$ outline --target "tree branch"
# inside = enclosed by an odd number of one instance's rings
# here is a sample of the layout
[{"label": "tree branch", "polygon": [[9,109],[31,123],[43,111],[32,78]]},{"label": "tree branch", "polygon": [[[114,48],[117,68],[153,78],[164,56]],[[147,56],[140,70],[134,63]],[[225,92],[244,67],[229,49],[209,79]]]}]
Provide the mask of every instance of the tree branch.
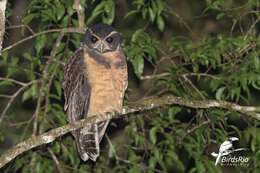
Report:
[{"label": "tree branch", "polygon": [[0,3],[0,54],[1,56],[2,44],[4,38],[5,28],[5,13],[7,0],[1,0]]},{"label": "tree branch", "polygon": [[79,24],[79,28],[85,28],[85,21],[84,6],[83,8],[80,2],[80,0],[74,0],[74,6],[73,4],[74,9],[78,12],[77,13]]},{"label": "tree branch", "polygon": [[[188,76],[203,77],[207,77],[217,80],[221,79],[220,78],[216,76],[206,73],[183,73],[185,74],[181,74],[179,75],[184,77]],[[172,73],[166,72],[164,73],[155,74],[151,75],[142,76],[141,75],[140,80],[150,80],[164,77],[172,75],[170,74]]]},{"label": "tree branch", "polygon": [[140,112],[168,105],[172,105],[174,104],[187,107],[194,108],[199,108],[203,109],[212,108],[219,108],[228,110],[238,112],[253,118],[260,120],[260,107],[248,106],[243,106],[233,103],[224,101],[210,100],[195,100],[191,101],[180,97],[172,96],[163,96],[161,97],[156,97],[148,99],[145,99],[127,107],[124,107],[121,114],[116,114],[108,113],[104,115],[100,115],[89,117],[85,119],[78,121],[73,124],[69,124],[53,129],[38,136],[33,136],[26,140],[18,144],[7,151],[1,155],[0,160],[0,168],[1,168],[21,154],[32,149],[41,145],[47,144],[53,142],[57,138],[79,128],[81,128],[89,124],[98,123],[110,119],[115,118],[119,118],[126,115],[137,112]]}]

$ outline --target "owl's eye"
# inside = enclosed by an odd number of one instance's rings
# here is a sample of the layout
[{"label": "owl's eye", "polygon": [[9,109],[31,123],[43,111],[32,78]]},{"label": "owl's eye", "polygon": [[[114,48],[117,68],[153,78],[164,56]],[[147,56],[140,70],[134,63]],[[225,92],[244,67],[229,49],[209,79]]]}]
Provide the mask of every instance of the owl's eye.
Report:
[{"label": "owl's eye", "polygon": [[109,43],[112,43],[113,42],[113,38],[111,37],[109,37],[105,40]]},{"label": "owl's eye", "polygon": [[94,36],[90,36],[92,37],[90,38],[92,43],[96,43],[98,39]]}]

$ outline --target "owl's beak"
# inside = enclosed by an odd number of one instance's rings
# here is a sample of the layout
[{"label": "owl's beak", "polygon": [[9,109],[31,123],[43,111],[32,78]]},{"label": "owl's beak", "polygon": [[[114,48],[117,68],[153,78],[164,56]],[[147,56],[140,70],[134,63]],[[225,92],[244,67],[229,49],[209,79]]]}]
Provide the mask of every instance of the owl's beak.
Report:
[{"label": "owl's beak", "polygon": [[98,46],[97,48],[100,53],[103,53],[105,50],[105,46],[103,42],[101,42]]},{"label": "owl's beak", "polygon": [[106,43],[106,42],[102,41],[98,44],[97,45],[96,49],[102,54],[106,52],[111,50],[110,46]]}]

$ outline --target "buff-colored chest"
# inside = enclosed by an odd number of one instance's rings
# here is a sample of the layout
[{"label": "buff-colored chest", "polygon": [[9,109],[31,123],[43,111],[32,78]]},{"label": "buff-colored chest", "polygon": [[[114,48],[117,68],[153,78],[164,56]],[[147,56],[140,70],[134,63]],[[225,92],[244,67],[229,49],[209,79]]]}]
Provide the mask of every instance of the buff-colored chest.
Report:
[{"label": "buff-colored chest", "polygon": [[115,64],[116,62],[116,58],[114,63],[112,60],[110,63],[111,67],[108,68],[94,60],[93,58],[88,57],[88,55],[86,52],[84,59],[86,67],[86,72],[91,89],[89,104],[88,114],[90,115],[116,111],[120,112],[122,108],[124,94],[127,83],[127,68],[116,68]]}]

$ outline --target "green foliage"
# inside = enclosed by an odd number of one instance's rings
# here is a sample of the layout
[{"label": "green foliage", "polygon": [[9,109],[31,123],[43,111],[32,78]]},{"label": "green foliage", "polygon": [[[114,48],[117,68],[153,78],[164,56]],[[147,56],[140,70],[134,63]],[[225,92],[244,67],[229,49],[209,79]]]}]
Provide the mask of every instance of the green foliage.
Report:
[{"label": "green foliage", "polygon": [[[68,17],[72,15],[72,11],[74,11],[72,8],[73,1],[72,0],[64,1],[65,2],[56,0],[54,1],[50,0],[46,0],[42,1],[32,0],[34,1],[31,1],[27,8],[27,10],[28,14],[23,18],[24,24],[28,24],[36,20],[40,21],[39,26],[40,28],[44,28],[53,26],[66,27],[68,23]],[[45,22],[49,24],[44,26]],[[65,15],[66,12],[69,15]]]},{"label": "green foliage", "polygon": [[166,6],[166,2],[163,0],[133,0],[132,4],[135,6],[135,9],[128,12],[126,16],[127,17],[128,17],[134,14],[138,14],[140,13],[143,19],[149,19],[147,20],[151,23],[156,23],[157,28],[161,31],[163,31],[165,27],[165,19],[167,10]]},{"label": "green foliage", "polygon": [[[131,100],[132,95],[140,97],[151,95],[172,94],[186,98],[202,100],[213,99],[230,101],[245,105],[259,105],[260,78],[259,49],[260,40],[254,25],[259,15],[255,10],[259,6],[259,2],[255,0],[226,1],[222,0],[207,0],[200,4],[195,4],[191,1],[184,1],[178,5],[177,1],[163,0],[137,0],[120,2],[111,0],[98,1],[94,0],[80,0],[86,15],[86,25],[101,22],[115,26],[125,37],[124,51],[129,62],[129,89],[125,103]],[[165,107],[131,116],[125,126],[114,121],[110,124],[108,132],[111,139],[103,139],[101,147],[101,154],[96,163],[82,162],[77,153],[73,137],[67,135],[48,145],[40,147],[21,156],[4,168],[6,172],[24,172],[29,173],[58,172],[58,166],[62,168],[64,172],[80,173],[87,172],[116,172],[129,173],[178,172],[201,173],[208,172],[212,173],[225,172],[224,167],[214,165],[215,159],[209,154],[213,151],[217,152],[219,145],[229,136],[238,136],[240,140],[240,145],[249,150],[251,160],[249,168],[231,167],[232,171],[247,172],[260,172],[260,141],[259,122],[243,115],[226,110],[216,109],[208,109],[202,110],[176,106],[165,106]],[[63,67],[75,50],[79,47],[82,35],[75,33],[66,33],[59,42],[60,32],[38,34],[25,49],[14,47],[8,51],[3,51],[0,60],[1,76],[15,80],[22,81],[22,85],[11,80],[0,80],[0,97],[21,89],[18,95],[4,118],[4,123],[0,123],[0,142],[9,141],[18,142],[32,135],[33,123],[33,117],[38,114],[38,134],[66,124],[67,119],[63,109],[64,102],[62,90],[63,72]],[[42,32],[51,29],[77,27],[79,23],[73,0],[31,0],[26,8],[26,13],[22,18],[23,24],[32,28],[34,32]],[[147,74],[159,73],[164,71],[168,73],[152,80],[143,82],[142,77]],[[14,2],[9,2],[8,16],[15,15],[11,8]],[[211,32],[207,32],[207,27],[213,23],[215,28]],[[6,103],[7,99],[1,99],[1,104]],[[21,34],[27,33],[23,27]],[[193,31],[186,32],[187,27]],[[55,157],[59,161],[59,165],[55,161]],[[178,15],[178,11],[184,12]],[[195,13],[200,10],[200,14]],[[133,75],[131,70],[133,66]]]},{"label": "green foliage", "polygon": [[140,29],[133,33],[130,43],[125,47],[125,50],[127,57],[131,63],[132,63],[134,68],[135,73],[139,78],[142,74],[144,69],[144,59],[145,59],[151,62],[155,62],[157,57],[157,48],[159,44],[158,41],[150,37],[149,34],[145,33],[143,29]]},{"label": "green foliage", "polygon": [[87,23],[89,24],[93,22],[98,16],[101,16],[102,18],[102,22],[106,24],[110,24],[111,25],[114,20],[115,16],[115,2],[112,0],[104,0],[96,6],[94,10],[93,10],[91,15],[88,19]]},{"label": "green foliage", "polygon": [[[210,95],[214,94],[216,99],[223,100],[233,100],[238,101],[239,99],[250,98],[250,88],[259,89],[259,76],[260,72],[259,59],[259,50],[255,46],[260,44],[258,37],[248,37],[246,40],[244,36],[228,37],[221,35],[216,36],[218,37],[211,38],[207,38],[195,44],[189,40],[185,40],[181,38],[174,38],[171,50],[176,50],[185,55],[183,63],[192,64],[192,69],[188,70],[182,66],[175,66],[172,70],[176,73],[173,75],[185,73],[200,73],[202,69],[211,69],[208,73],[210,79],[205,79],[209,83],[208,87],[204,88],[206,91],[211,90]],[[201,82],[201,77],[197,79]]]}]

